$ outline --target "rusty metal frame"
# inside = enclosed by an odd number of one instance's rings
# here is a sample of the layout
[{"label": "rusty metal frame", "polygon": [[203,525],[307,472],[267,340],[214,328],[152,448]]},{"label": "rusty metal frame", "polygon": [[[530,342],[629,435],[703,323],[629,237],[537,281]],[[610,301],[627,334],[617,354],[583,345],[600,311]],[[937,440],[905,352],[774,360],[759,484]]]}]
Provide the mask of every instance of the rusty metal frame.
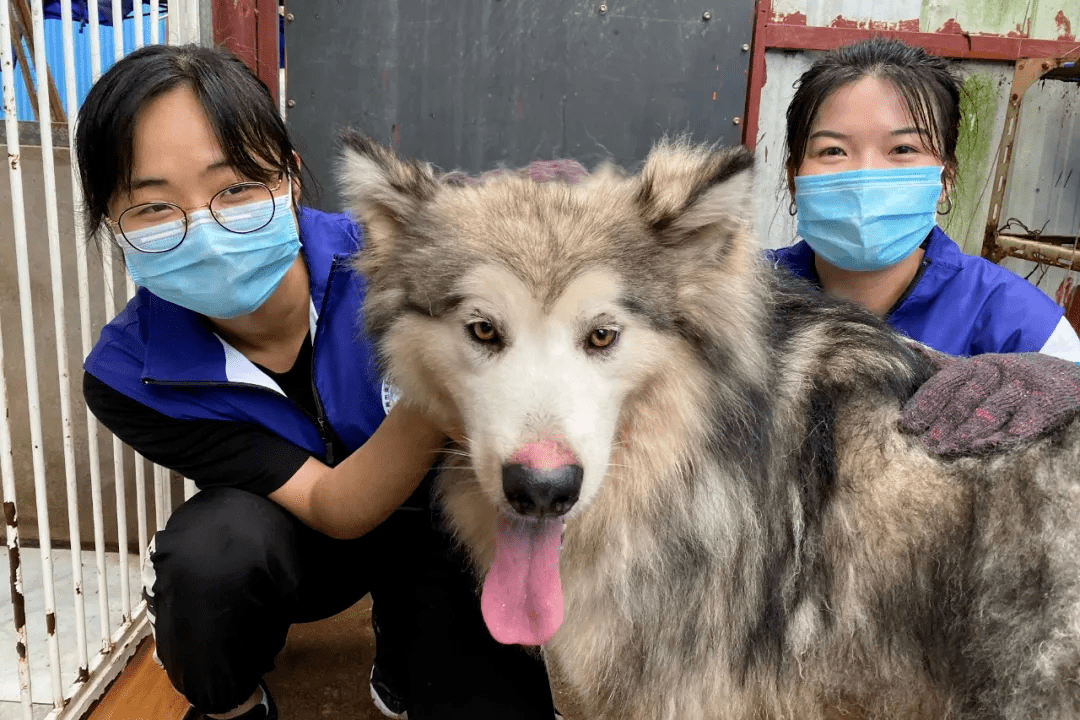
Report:
[{"label": "rusty metal frame", "polygon": [[1049,40],[960,32],[917,32],[918,20],[912,20],[891,24],[868,23],[858,24],[838,17],[830,27],[806,26],[806,17],[800,14],[778,15],[773,12],[772,0],[758,0],[756,5],[742,142],[751,149],[757,146],[761,92],[766,80],[765,55],[766,50],[827,50],[874,36],[890,37],[925,48],[929,52],[944,57],[959,59],[1016,62],[1024,58],[1055,58],[1080,57],[1080,42],[1067,40]]},{"label": "rusty metal frame", "polygon": [[1019,114],[1024,94],[1036,82],[1043,79],[1080,80],[1080,60],[1061,58],[1026,58],[1016,62],[1002,134],[995,164],[995,172],[991,189],[991,197],[982,248],[982,256],[996,263],[1008,256],[1017,257],[1041,264],[1051,265],[1072,270],[1080,269],[1080,252],[1077,248],[1078,238],[1044,235],[1038,232],[1004,232],[1001,226],[1001,214],[1019,121]]}]

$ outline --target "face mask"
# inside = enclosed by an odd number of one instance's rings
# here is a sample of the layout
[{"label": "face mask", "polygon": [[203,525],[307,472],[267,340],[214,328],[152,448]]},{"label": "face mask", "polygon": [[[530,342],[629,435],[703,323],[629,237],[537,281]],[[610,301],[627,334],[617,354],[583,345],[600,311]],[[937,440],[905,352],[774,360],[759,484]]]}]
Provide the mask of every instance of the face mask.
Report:
[{"label": "face mask", "polygon": [[[147,253],[136,250],[126,243],[122,243],[129,274],[134,282],[165,300],[210,317],[228,319],[251,313],[265,302],[275,290],[298,254],[300,246],[296,222],[291,212],[291,192],[280,197],[229,209],[226,213],[244,214],[245,218],[274,214],[270,222],[259,230],[242,234],[225,230],[205,208],[189,214],[187,235],[178,247],[163,253]],[[175,244],[175,238],[183,233],[183,222],[179,221],[139,232],[141,238],[129,237],[164,246]]]},{"label": "face mask", "polygon": [[863,170],[795,177],[795,203],[797,211],[797,232],[817,254],[833,265],[848,270],[868,271],[882,269],[903,260],[919,247],[936,223],[936,209],[942,188],[942,166],[913,167]]}]

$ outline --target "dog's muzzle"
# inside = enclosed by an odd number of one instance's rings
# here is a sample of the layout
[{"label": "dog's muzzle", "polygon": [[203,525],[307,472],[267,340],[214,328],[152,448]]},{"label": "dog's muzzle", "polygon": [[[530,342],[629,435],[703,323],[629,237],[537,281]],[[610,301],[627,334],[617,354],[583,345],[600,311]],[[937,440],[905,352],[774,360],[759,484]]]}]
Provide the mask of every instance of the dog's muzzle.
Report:
[{"label": "dog's muzzle", "polygon": [[567,464],[544,468],[533,467],[519,463],[508,463],[502,467],[502,483],[504,495],[512,508],[521,515],[540,518],[561,516],[570,510],[579,498],[583,476],[583,468],[577,464]]}]

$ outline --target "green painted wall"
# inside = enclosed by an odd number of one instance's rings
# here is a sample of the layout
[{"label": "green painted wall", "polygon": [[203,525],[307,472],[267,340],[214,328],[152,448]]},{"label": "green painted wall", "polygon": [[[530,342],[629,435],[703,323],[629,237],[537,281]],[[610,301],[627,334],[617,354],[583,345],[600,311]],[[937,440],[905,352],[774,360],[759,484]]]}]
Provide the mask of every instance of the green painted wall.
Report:
[{"label": "green painted wall", "polygon": [[988,33],[1004,35],[1026,33],[1032,38],[1047,39],[1058,39],[1070,26],[1073,37],[1080,35],[1080,5],[1074,0],[924,0],[920,16],[920,30],[924,32],[935,32],[941,30],[951,19],[965,31],[971,33]]},{"label": "green painted wall", "polygon": [[978,254],[981,247],[983,229],[985,225],[985,209],[980,207],[980,200],[993,173],[992,162],[997,150],[999,139],[994,132],[1000,93],[999,80],[990,74],[974,71],[965,76],[961,99],[962,121],[957,144],[957,156],[959,168],[957,181],[951,191],[952,209],[948,214],[939,217],[939,222],[943,228],[966,252]]}]

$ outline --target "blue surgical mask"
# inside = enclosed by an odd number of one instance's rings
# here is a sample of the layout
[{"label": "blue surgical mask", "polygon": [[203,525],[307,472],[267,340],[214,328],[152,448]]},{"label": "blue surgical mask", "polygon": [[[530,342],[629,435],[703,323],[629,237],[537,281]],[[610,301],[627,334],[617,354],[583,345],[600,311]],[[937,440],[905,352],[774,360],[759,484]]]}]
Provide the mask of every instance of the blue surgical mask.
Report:
[{"label": "blue surgical mask", "polygon": [[[300,246],[297,225],[291,209],[291,192],[276,198],[229,209],[227,213],[243,213],[245,218],[274,215],[266,226],[250,233],[234,233],[217,224],[207,208],[189,214],[187,233],[180,245],[162,253],[144,253],[122,242],[128,271],[133,281],[163,299],[207,316],[228,319],[251,313],[264,303],[276,289],[298,254]],[[144,237],[131,240],[166,246],[173,245],[183,232],[183,221],[139,232]]]},{"label": "blue surgical mask", "polygon": [[886,268],[906,258],[920,246],[936,223],[936,208],[942,189],[942,166],[911,167],[861,170],[795,177],[795,203],[797,211],[797,232],[817,254],[833,265],[848,270],[866,271]]}]

